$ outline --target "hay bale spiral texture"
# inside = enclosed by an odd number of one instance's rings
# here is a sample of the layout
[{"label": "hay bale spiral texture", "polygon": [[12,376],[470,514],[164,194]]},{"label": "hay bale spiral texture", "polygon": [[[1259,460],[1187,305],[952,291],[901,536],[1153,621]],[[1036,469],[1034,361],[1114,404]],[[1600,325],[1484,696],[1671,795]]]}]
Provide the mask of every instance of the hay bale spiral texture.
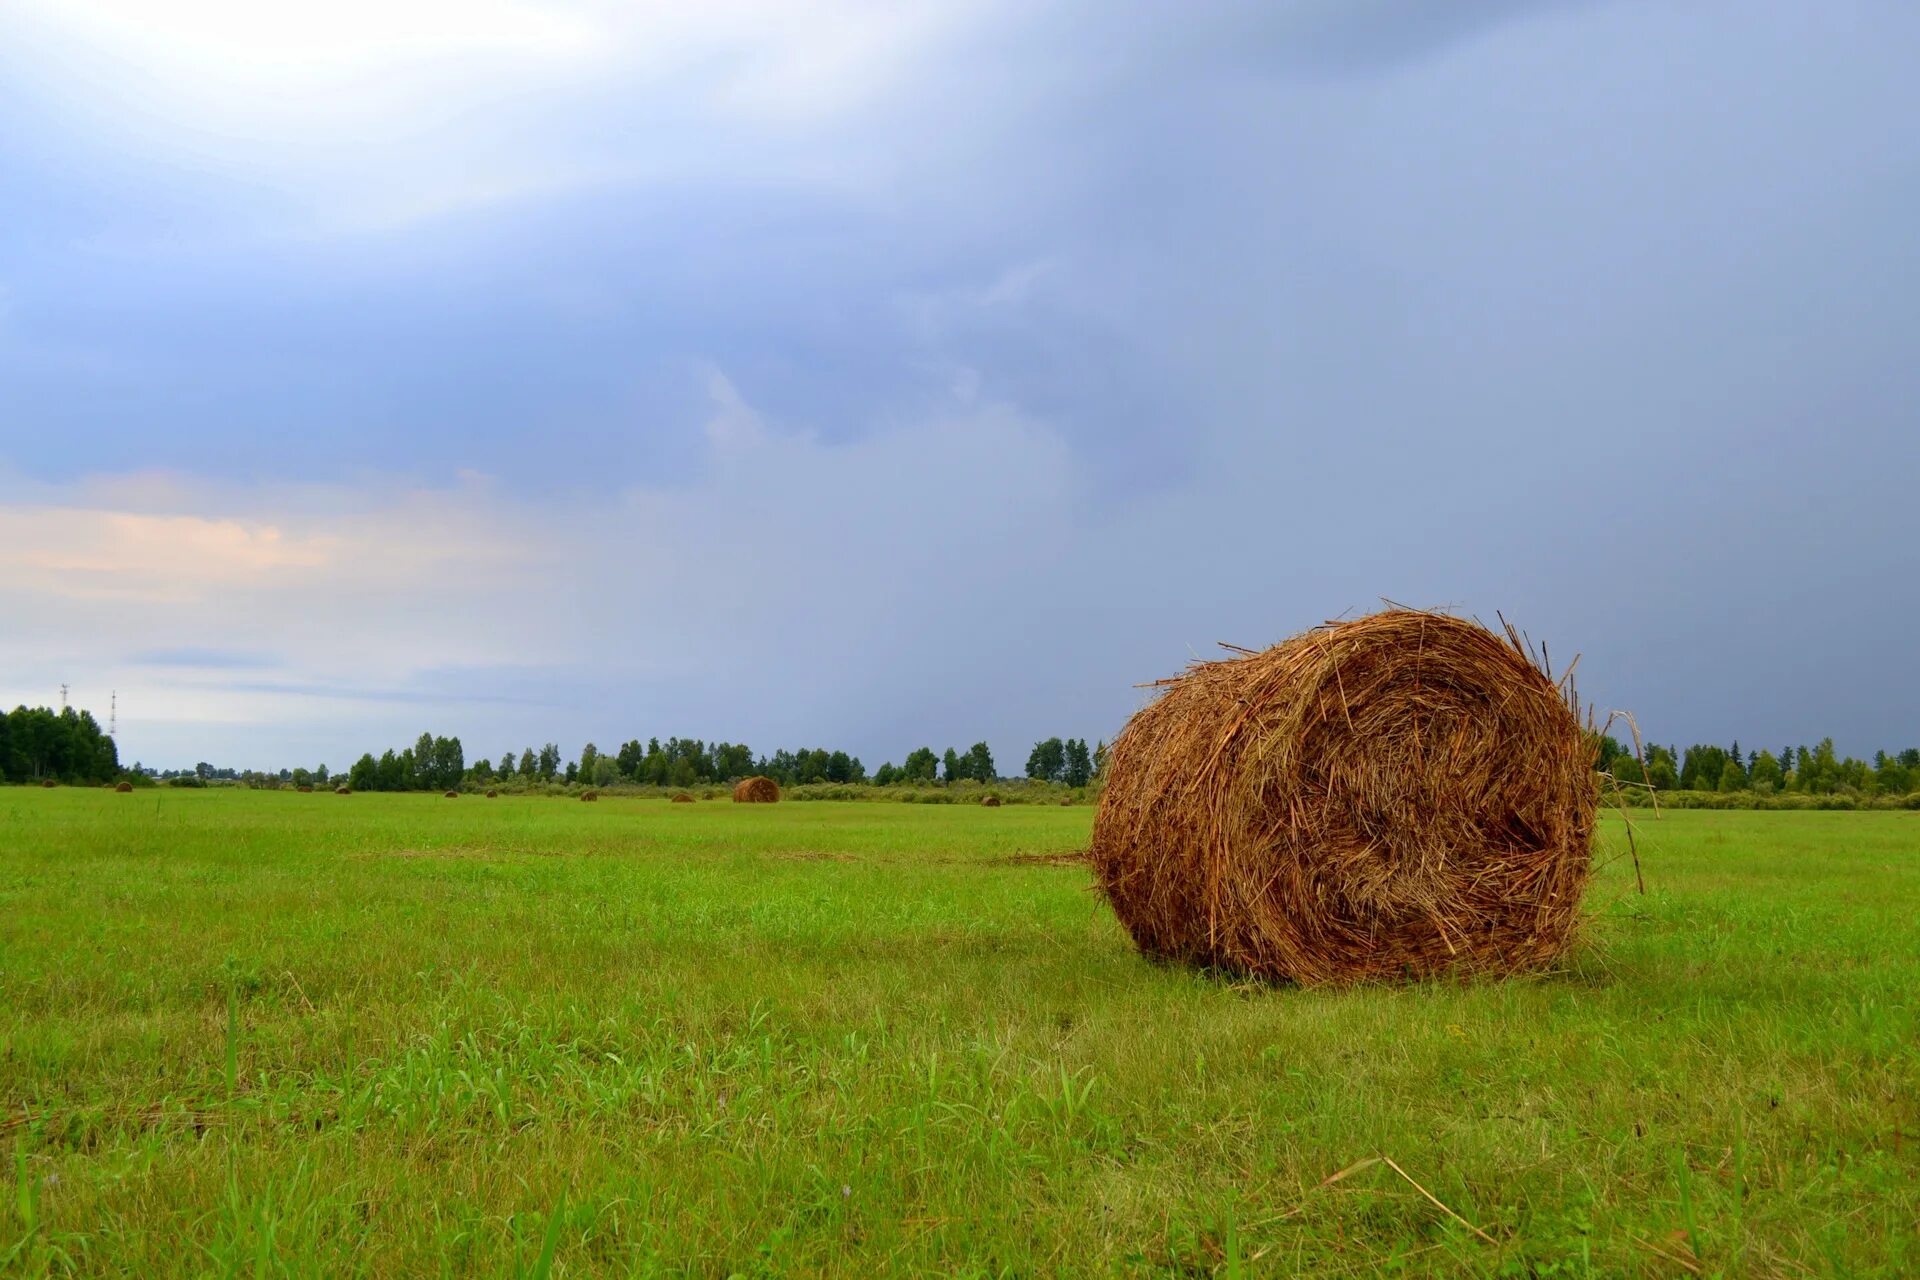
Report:
[{"label": "hay bale spiral texture", "polygon": [[1090,848],[1097,879],[1136,943],[1149,954],[1302,985],[1426,977],[1447,971],[1507,973],[1540,967],[1564,952],[1590,870],[1596,800],[1593,748],[1582,731],[1570,680],[1555,681],[1510,626],[1504,639],[1472,621],[1398,608],[1309,631],[1262,652],[1192,666],[1131,720],[1112,748]]},{"label": "hay bale spiral texture", "polygon": [[777,783],[772,779],[764,776],[754,776],[743,780],[734,787],[732,798],[737,803],[772,803],[780,800],[780,790]]}]

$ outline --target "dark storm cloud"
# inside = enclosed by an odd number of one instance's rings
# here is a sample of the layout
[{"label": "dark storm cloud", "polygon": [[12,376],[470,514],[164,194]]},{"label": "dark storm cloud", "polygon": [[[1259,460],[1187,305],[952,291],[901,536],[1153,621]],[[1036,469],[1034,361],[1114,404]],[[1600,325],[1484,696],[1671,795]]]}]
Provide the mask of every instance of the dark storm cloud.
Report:
[{"label": "dark storm cloud", "polygon": [[[1909,666],[1920,552],[1906,509],[1920,441],[1920,249],[1910,231],[1920,200],[1920,13],[1901,4],[1319,3],[1268,6],[971,10],[879,50],[728,48],[647,76],[552,76],[418,151],[389,129],[337,171],[261,154],[190,164],[38,99],[39,124],[0,147],[0,454],[43,486],[35,501],[91,509],[88,475],[173,466],[208,482],[196,514],[279,528],[324,565],[299,634],[276,630],[271,579],[221,587],[218,616],[259,651],[288,654],[284,698],[312,689],[450,699],[489,741],[615,740],[639,731],[849,745],[869,760],[985,736],[1014,765],[1034,736],[1112,733],[1150,680],[1221,640],[1254,645],[1383,597],[1511,616],[1581,663],[1589,693],[1635,712],[1657,738],[1779,746],[1832,733],[1860,753],[1920,740],[1920,685],[1885,676]],[[473,544],[473,563],[422,588],[458,627],[364,582],[375,534],[329,513],[368,505],[411,550]],[[170,648],[229,646],[183,611],[154,617]],[[40,562],[23,560],[0,590],[45,589]],[[229,738],[267,756],[286,719]],[[341,497],[398,488],[444,494],[430,504]],[[514,555],[537,567],[507,587],[483,569]],[[39,629],[19,667],[55,676]],[[497,680],[447,684],[436,668],[499,672]],[[68,602],[60,615],[97,626],[99,604]]]}]

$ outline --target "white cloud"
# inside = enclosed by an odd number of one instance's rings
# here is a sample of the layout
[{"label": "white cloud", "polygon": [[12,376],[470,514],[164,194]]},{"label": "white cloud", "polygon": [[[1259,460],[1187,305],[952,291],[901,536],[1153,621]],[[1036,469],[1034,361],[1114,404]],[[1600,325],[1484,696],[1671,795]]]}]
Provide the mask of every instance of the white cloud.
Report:
[{"label": "white cloud", "polygon": [[308,236],[395,231],[448,215],[597,185],[699,171],[744,132],[767,139],[761,166],[797,178],[809,170],[794,144],[811,130],[876,101],[913,77],[918,64],[983,5],[963,0],[904,8],[861,0],[802,6],[758,0],[712,0],[703,4],[523,3],[512,0],[344,0],[326,5],[185,0],[158,6],[134,0],[26,0],[0,10],[0,69],[85,142],[243,192],[258,234]]},{"label": "white cloud", "polygon": [[[144,758],[227,753],[276,764],[289,743],[321,743],[336,761],[426,720],[490,741],[633,731],[633,725],[771,741],[861,733],[869,697],[900,705],[928,686],[924,658],[957,633],[971,633],[970,654],[950,663],[943,692],[966,689],[1025,639],[995,622],[988,604],[1032,574],[1053,574],[1067,545],[1077,482],[1071,455],[1051,430],[995,405],[898,425],[840,445],[767,424],[717,369],[708,468],[691,482],[580,502],[529,503],[477,478],[432,491],[375,483],[363,487],[222,485],[179,475],[99,476],[0,500],[0,611],[21,622],[0,634],[1,699],[44,701],[58,682],[121,693],[124,750]],[[170,651],[249,654],[245,665],[156,665],[143,656]]]}]

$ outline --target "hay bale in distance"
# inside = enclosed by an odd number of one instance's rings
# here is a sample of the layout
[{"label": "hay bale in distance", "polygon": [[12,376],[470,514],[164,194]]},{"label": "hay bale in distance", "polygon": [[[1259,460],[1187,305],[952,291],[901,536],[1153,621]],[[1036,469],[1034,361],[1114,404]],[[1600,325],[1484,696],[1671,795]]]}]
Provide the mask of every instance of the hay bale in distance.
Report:
[{"label": "hay bale in distance", "polygon": [[47,778],[42,780],[41,786],[46,789],[51,789],[55,788],[59,785],[56,779],[51,778]]},{"label": "hay bale in distance", "polygon": [[695,803],[695,798],[691,795],[685,792],[680,792],[675,794],[671,798],[671,803],[678,804],[688,804]]},{"label": "hay bale in distance", "polygon": [[589,790],[581,794],[580,799],[585,802],[594,802],[599,798],[596,791]]},{"label": "hay bale in distance", "polygon": [[497,797],[497,789],[490,788],[485,791],[485,798],[492,799]]},{"label": "hay bale in distance", "polygon": [[1194,665],[1130,721],[1113,747],[1093,830],[1091,861],[1107,897],[1141,949],[1149,954],[1300,984],[1425,977],[1446,971],[1505,973],[1539,967],[1564,952],[1590,870],[1596,799],[1593,751],[1581,729],[1575,694],[1548,676],[1510,626],[1504,640],[1476,623],[1418,611],[1392,610],[1308,631],[1260,653]]},{"label": "hay bale in distance", "polygon": [[743,780],[735,786],[732,796],[735,803],[773,803],[780,801],[780,789],[773,779],[763,776],[754,776]]},{"label": "hay bale in distance", "polygon": [[444,792],[444,798],[455,799],[459,798],[460,793],[456,790],[450,789]]},{"label": "hay bale in distance", "polygon": [[296,788],[297,792],[301,794],[309,794],[313,793],[314,789],[311,785],[302,785]]},{"label": "hay bale in distance", "polygon": [[352,791],[350,786],[342,785],[335,788],[334,794],[342,796],[351,795]]},{"label": "hay bale in distance", "polygon": [[114,790],[118,793],[128,793],[133,792],[134,788],[131,782],[123,779],[114,786]]},{"label": "hay bale in distance", "polygon": [[982,798],[980,802],[981,806],[990,808],[997,807],[1001,807],[1002,801],[999,796],[992,794],[988,794]]}]

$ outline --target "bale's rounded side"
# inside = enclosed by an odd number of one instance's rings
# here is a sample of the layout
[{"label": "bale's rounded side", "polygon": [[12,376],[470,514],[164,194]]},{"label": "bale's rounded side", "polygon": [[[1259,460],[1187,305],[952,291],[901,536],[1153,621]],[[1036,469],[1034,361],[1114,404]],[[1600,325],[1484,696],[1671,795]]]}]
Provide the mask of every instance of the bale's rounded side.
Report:
[{"label": "bale's rounded side", "polygon": [[1510,972],[1545,965],[1567,946],[1590,867],[1596,797],[1592,754],[1572,698],[1531,660],[1516,637],[1500,638],[1473,622],[1415,611],[1395,610],[1309,631],[1261,653],[1192,667],[1131,720],[1112,748],[1090,849],[1098,880],[1137,944],[1151,954],[1302,984],[1429,976],[1443,971]]},{"label": "bale's rounded side", "polygon": [[674,794],[671,798],[671,803],[680,804],[686,804],[695,803],[694,797],[687,793],[682,792]]},{"label": "bale's rounded side", "polygon": [[444,792],[443,798],[458,799],[461,794],[456,790],[450,789]]},{"label": "bale's rounded side", "polygon": [[780,800],[780,788],[773,779],[762,776],[754,776],[743,780],[734,787],[732,798],[736,803],[772,803]]},{"label": "bale's rounded side", "polygon": [[114,790],[118,793],[131,793],[134,789],[133,785],[128,781],[123,780],[115,784]]}]

